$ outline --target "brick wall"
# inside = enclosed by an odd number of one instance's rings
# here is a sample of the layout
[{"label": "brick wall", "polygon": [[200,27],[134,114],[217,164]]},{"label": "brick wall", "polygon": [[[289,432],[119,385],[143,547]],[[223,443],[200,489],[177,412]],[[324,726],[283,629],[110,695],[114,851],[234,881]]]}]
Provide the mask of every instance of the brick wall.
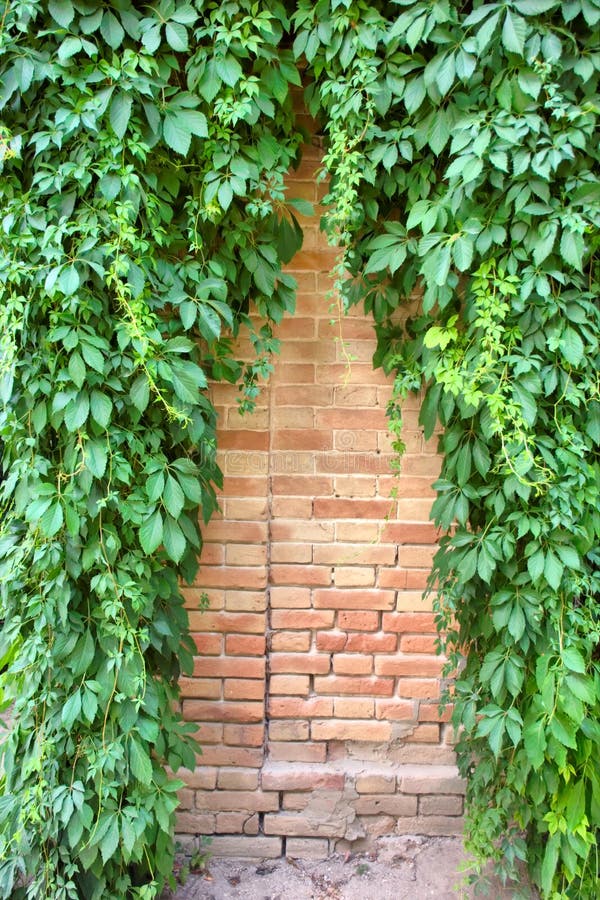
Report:
[{"label": "brick wall", "polygon": [[[391,384],[370,364],[375,345],[371,323],[357,311],[341,322],[329,308],[330,270],[335,258],[313,220],[304,220],[305,245],[290,267],[299,284],[297,315],[281,324],[282,353],[254,414],[240,419],[234,389],[218,384],[212,393],[220,414],[220,462],[225,475],[221,514],[207,527],[198,584],[186,592],[192,629],[198,650],[193,678],[182,680],[184,717],[196,724],[204,750],[195,773],[186,773],[178,831],[193,842],[197,835],[213,835],[214,854],[320,856],[333,850],[367,845],[374,835],[392,833],[446,834],[460,832],[463,786],[455,768],[449,724],[437,714],[442,660],[436,655],[433,614],[422,597],[437,537],[428,519],[439,463],[434,442],[425,443],[418,422],[418,401],[407,402],[404,437],[407,449],[398,481],[390,473],[391,452],[385,413]],[[289,195],[317,201],[318,151],[309,148],[290,186]],[[208,612],[198,611],[199,595],[205,590],[211,600]]]}]

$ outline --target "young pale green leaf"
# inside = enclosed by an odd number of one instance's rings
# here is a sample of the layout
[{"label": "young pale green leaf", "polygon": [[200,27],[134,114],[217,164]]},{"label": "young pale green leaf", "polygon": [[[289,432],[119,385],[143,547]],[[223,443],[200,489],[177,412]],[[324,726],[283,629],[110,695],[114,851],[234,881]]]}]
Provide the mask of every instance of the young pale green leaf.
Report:
[{"label": "young pale green leaf", "polygon": [[509,51],[523,56],[525,40],[528,32],[528,26],[526,20],[507,9],[502,31],[502,42],[505,48]]}]

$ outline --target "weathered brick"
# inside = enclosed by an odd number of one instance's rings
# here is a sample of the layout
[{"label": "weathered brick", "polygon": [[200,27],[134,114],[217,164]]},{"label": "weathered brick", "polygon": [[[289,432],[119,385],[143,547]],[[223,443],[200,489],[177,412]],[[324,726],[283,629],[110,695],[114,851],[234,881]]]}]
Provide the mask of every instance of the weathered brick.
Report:
[{"label": "weathered brick", "polygon": [[431,815],[452,816],[461,816],[463,811],[463,798],[459,795],[421,795],[419,798],[419,814],[427,816]]},{"label": "weathered brick", "polygon": [[270,697],[268,705],[269,715],[274,718],[310,718],[328,716],[333,715],[333,699],[325,697],[304,699],[288,697],[284,698]]},{"label": "weathered brick", "polygon": [[348,652],[361,653],[386,653],[395,652],[397,648],[397,636],[394,634],[348,634],[344,649]]},{"label": "weathered brick", "polygon": [[336,609],[343,610],[390,610],[394,608],[395,602],[395,595],[393,591],[385,590],[368,590],[352,588],[343,589],[337,588],[324,589],[316,588],[313,593],[313,604],[316,610]]},{"label": "weathered brick", "polygon": [[330,672],[330,658],[328,654],[317,654],[313,653],[305,654],[288,654],[272,653],[270,657],[270,668],[272,673],[313,674],[324,674]]},{"label": "weathered brick", "polygon": [[[270,639],[271,649],[276,652],[307,652],[311,643],[311,633],[308,631],[303,632],[285,631],[280,631],[272,634]],[[317,643],[317,649],[321,650],[329,648],[319,647]]]},{"label": "weathered brick", "polygon": [[[194,677],[238,677],[242,675],[247,678],[264,679],[266,667],[264,658],[243,657],[236,654],[231,657],[207,658],[195,658],[194,663]],[[259,645],[251,645],[255,648]]]},{"label": "weathered brick", "polygon": [[352,611],[342,610],[338,612],[337,621],[339,628],[351,631],[376,631],[379,627],[379,620],[380,614],[376,611]]},{"label": "weathered brick", "polygon": [[264,830],[266,835],[301,836],[326,837],[342,837],[345,832],[346,826],[345,820],[341,818],[327,820],[323,818],[290,813],[266,814],[264,818]]},{"label": "weathered brick", "polygon": [[219,790],[211,792],[196,791],[196,808],[200,811],[239,811],[244,812],[273,811],[279,809],[279,799],[277,793],[268,793],[257,790]]},{"label": "weathered brick", "polygon": [[252,725],[254,724],[224,724],[223,739],[225,744],[237,745],[253,747],[261,747],[264,740],[265,727],[264,724]]},{"label": "weathered brick", "polygon": [[343,790],[345,781],[343,773],[331,772],[325,768],[306,765],[286,765],[282,764],[276,765],[270,764],[265,767],[262,774],[262,786],[264,791],[299,791],[330,790]]},{"label": "weathered brick", "polygon": [[215,830],[217,834],[238,834],[257,835],[259,830],[259,818],[257,813],[250,815],[246,812],[224,812],[217,813]]},{"label": "weathered brick", "polygon": [[264,698],[265,688],[263,684],[260,680],[244,679],[226,679],[224,683],[224,700],[261,700]]},{"label": "weathered brick", "polygon": [[404,793],[413,794],[465,794],[465,781],[460,776],[456,767],[446,766],[423,766],[416,765],[404,767],[398,778],[398,789]]},{"label": "weathered brick", "polygon": [[390,676],[440,676],[445,661],[437,656],[428,656],[424,654],[418,654],[413,656],[379,657],[375,659],[375,671],[377,675]]},{"label": "weathered brick", "polygon": [[280,587],[274,586],[270,588],[270,604],[272,609],[303,609],[310,608],[311,604],[311,592],[310,588],[302,586],[296,586]]},{"label": "weathered brick", "polygon": [[313,838],[306,838],[288,837],[286,844],[286,853],[287,857],[301,859],[326,859],[329,854],[329,843],[327,839]]},{"label": "weathered brick", "polygon": [[308,740],[310,731],[308,721],[294,721],[280,720],[269,722],[269,737],[274,741],[303,741]]},{"label": "weathered brick", "polygon": [[349,698],[343,697],[334,699],[334,716],[341,718],[371,718],[374,716],[375,704],[375,700],[368,698]]},{"label": "weathered brick", "polygon": [[321,763],[325,761],[327,754],[327,748],[326,744],[283,742],[270,742],[268,748],[269,758],[274,761],[305,762]]},{"label": "weathered brick", "polygon": [[259,859],[274,859],[280,857],[282,850],[282,841],[280,837],[267,837],[259,835],[255,837],[249,836],[216,836],[212,838],[210,849],[211,855],[218,857],[229,857]]},{"label": "weathered brick", "polygon": [[316,646],[317,650],[322,651],[338,652],[345,648],[348,637],[345,632],[329,631],[322,631],[317,633],[316,638]]},{"label": "weathered brick", "polygon": [[415,704],[413,702],[404,700],[376,700],[376,717],[379,719],[387,719],[397,721],[416,721],[417,717]]},{"label": "weathered brick", "polygon": [[[225,653],[229,656],[264,656],[266,643],[265,636],[249,635],[236,635],[234,634],[225,636]],[[244,676],[249,677],[247,672],[244,667]]]},{"label": "weathered brick", "polygon": [[335,612],[327,610],[300,610],[296,611],[278,610],[273,610],[271,616],[271,625],[273,629],[287,629],[291,630],[296,629],[310,629],[315,630],[328,628],[333,625]]},{"label": "weathered brick", "polygon": [[319,720],[312,723],[311,728],[311,735],[314,740],[328,741],[326,740],[381,742],[389,740],[391,736],[391,726],[389,722],[363,720],[357,721],[328,719],[330,720]]},{"label": "weathered brick", "polygon": [[352,803],[358,815],[375,815],[384,814],[396,816],[413,816],[417,814],[417,797],[413,796],[398,794],[366,794],[361,796]]},{"label": "weathered brick", "polygon": [[334,568],[334,582],[337,587],[368,587],[374,585],[375,581],[375,569],[371,566],[357,566],[338,566]]},{"label": "weathered brick", "polygon": [[255,790],[258,786],[258,772],[254,769],[234,768],[232,769],[224,768],[219,770],[217,781],[218,788],[222,790],[233,790],[237,791],[250,790]]},{"label": "weathered brick", "polygon": [[215,702],[195,700],[183,700],[183,716],[186,721],[243,722],[251,722],[262,721],[264,714],[264,704],[256,702],[237,703],[233,702]]},{"label": "weathered brick", "polygon": [[395,794],[396,782],[395,776],[391,775],[372,775],[360,775],[356,777],[355,785],[356,789],[359,794]]}]

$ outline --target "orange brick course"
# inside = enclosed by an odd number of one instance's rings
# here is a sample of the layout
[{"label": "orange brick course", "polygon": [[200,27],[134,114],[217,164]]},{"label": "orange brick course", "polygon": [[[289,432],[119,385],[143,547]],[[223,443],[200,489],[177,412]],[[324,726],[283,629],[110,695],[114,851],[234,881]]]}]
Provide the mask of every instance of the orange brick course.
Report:
[{"label": "orange brick course", "polygon": [[[370,364],[377,342],[370,322],[357,311],[331,328],[329,272],[337,256],[310,221],[305,247],[288,267],[298,283],[297,314],[280,325],[281,353],[253,416],[239,418],[236,388],[218,383],[212,390],[220,411],[219,462],[225,475],[220,514],[205,529],[200,573],[185,595],[196,652],[193,676],[181,679],[183,717],[194,724],[203,749],[195,773],[179,773],[186,781],[178,829],[187,835],[215,834],[212,853],[278,856],[287,844],[289,853],[325,853],[360,840],[365,847],[376,833],[420,833],[457,833],[460,829],[463,788],[455,770],[448,711],[439,713],[443,659],[436,655],[436,630],[430,601],[422,598],[439,534],[428,520],[439,463],[434,444],[424,442],[418,422],[418,401],[406,403],[406,454],[400,476],[391,475],[392,443],[386,429],[386,407],[391,390],[388,378]],[[289,195],[317,201],[323,192],[314,179],[320,152],[310,147],[289,185]],[[340,332],[354,361],[347,364],[338,339]],[[209,596],[209,610],[199,609],[203,593]]]}]

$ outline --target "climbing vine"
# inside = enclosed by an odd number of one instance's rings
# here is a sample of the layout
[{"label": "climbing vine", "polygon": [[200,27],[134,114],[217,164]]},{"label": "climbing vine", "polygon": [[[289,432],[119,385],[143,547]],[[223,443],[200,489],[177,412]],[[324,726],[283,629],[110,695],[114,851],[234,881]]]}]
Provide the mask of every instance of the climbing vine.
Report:
[{"label": "climbing vine", "polygon": [[[199,512],[206,522],[216,506],[215,411],[205,391],[208,377],[242,382],[241,406],[251,406],[276,344],[270,325],[294,308],[294,283],[280,268],[300,245],[301,233],[284,195],[283,178],[296,156],[300,138],[291,113],[290,86],[301,83],[290,51],[278,46],[288,21],[281,3],[182,4],[164,0],[157,4],[11,0],[0,15],[1,197],[0,259],[1,307],[0,436],[4,445],[0,566],[4,708],[13,703],[13,728],[3,748],[3,795],[0,801],[0,895],[7,898],[151,898],[172,882],[174,812],[181,783],[164,770],[196,766],[193,726],[180,720],[177,676],[191,667],[193,650],[178,579],[193,581],[200,547]],[[237,359],[232,340],[242,329],[250,336],[255,355],[248,363]],[[250,317],[250,300],[263,320]]]},{"label": "climbing vine", "polygon": [[[479,877],[488,858],[506,880],[517,879],[523,861],[545,897],[595,897],[599,874],[600,552],[599,239],[599,0],[508,0],[498,3],[331,0],[279,2],[101,3],[96,0],[13,0],[0,6],[1,197],[0,437],[3,442],[0,549],[2,701],[15,723],[3,747],[3,794],[0,800],[0,896],[43,898],[154,898],[171,879],[177,782],[165,770],[195,765],[197,747],[178,711],[177,678],[193,654],[179,581],[194,580],[201,541],[198,516],[207,521],[216,505],[215,412],[206,391],[208,377],[241,383],[240,406],[250,409],[277,345],[271,327],[294,308],[294,284],[281,268],[300,245],[301,234],[282,183],[301,146],[290,97],[304,70],[307,103],[328,136],[323,170],[331,177],[324,227],[344,255],[335,281],[344,305],[362,304],[374,320],[378,341],[375,363],[395,377],[389,420],[401,452],[401,409],[406,392],[425,389],[420,419],[429,438],[440,422],[443,467],[432,515],[443,533],[430,582],[452,682],[460,768],[468,778],[467,839]],[[237,359],[235,337],[249,334],[254,358]]]},{"label": "climbing vine", "polygon": [[600,47],[600,4],[586,1],[518,0],[503,3],[299,1],[295,15],[295,51],[309,60],[308,100],[313,114],[321,116],[330,141],[324,163],[331,177],[326,226],[333,241],[342,245],[349,278],[338,282],[347,306],[361,302],[374,319],[378,338],[377,363],[394,376],[394,395],[388,411],[401,453],[401,404],[407,392],[427,386],[420,417],[427,438],[441,422],[443,464],[432,515],[443,534],[431,577],[431,589],[453,680],[454,721],[461,772],[468,777],[466,832],[479,883],[490,858],[500,876],[516,885],[523,861],[545,897],[595,897],[600,873],[597,849],[600,827],[600,569],[600,447],[599,342],[600,154],[598,142]]}]

